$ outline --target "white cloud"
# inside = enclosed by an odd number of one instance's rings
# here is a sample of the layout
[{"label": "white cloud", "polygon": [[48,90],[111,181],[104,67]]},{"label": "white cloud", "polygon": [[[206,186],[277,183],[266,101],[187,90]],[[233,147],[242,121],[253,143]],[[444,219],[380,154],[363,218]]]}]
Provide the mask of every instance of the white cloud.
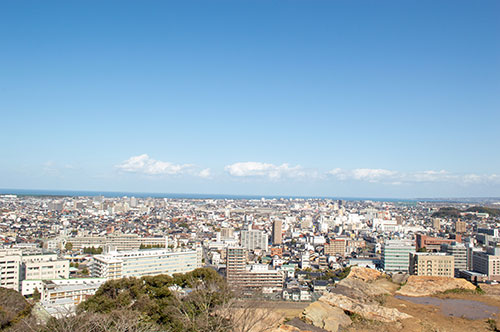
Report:
[{"label": "white cloud", "polygon": [[375,182],[381,180],[379,179],[389,178],[394,176],[397,175],[397,172],[384,169],[378,169],[358,168],[360,169],[355,169],[351,171],[352,175],[353,178],[357,180],[366,180],[371,182]]},{"label": "white cloud", "polygon": [[198,174],[199,177],[204,178],[210,178],[211,176],[211,170],[208,168],[201,170]]},{"label": "white cloud", "polygon": [[160,161],[150,158],[147,154],[143,154],[138,156],[134,156],[116,166],[119,169],[126,172],[147,174],[148,175],[174,175],[181,174],[192,168],[194,166],[191,164],[175,164],[170,162]]},{"label": "white cloud", "polygon": [[454,174],[444,170],[433,170],[409,172],[402,172],[384,169],[377,169],[361,168],[349,170],[339,168],[335,168],[327,172],[327,174],[335,177],[340,180],[352,180],[374,182],[381,182],[389,184],[398,185],[413,183],[430,183],[441,182],[465,184],[496,182],[500,182],[500,177],[495,174]]},{"label": "white cloud", "polygon": [[307,175],[307,172],[299,165],[291,167],[289,164],[285,163],[281,165],[276,165],[268,163],[256,162],[238,162],[230,165],[227,165],[224,169],[231,175],[237,177],[266,177],[270,179],[290,178],[303,177]]}]

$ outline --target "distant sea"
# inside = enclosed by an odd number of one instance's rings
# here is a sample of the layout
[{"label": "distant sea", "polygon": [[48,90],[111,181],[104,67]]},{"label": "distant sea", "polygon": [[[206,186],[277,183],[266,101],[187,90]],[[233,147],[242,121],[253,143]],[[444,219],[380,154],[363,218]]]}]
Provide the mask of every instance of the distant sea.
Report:
[{"label": "distant sea", "polygon": [[135,192],[122,192],[100,191],[85,191],[63,190],[49,190],[15,189],[0,189],[0,194],[14,194],[20,196],[45,196],[74,197],[83,196],[92,197],[97,196],[110,197],[129,197],[148,198],[146,197],[157,198],[186,199],[219,199],[240,200],[277,199],[327,199],[353,201],[365,201],[390,202],[415,203],[418,201],[414,199],[386,198],[354,197],[338,197],[316,196],[298,196],[276,195],[240,195],[218,194],[204,194],[182,193],[157,193]]}]

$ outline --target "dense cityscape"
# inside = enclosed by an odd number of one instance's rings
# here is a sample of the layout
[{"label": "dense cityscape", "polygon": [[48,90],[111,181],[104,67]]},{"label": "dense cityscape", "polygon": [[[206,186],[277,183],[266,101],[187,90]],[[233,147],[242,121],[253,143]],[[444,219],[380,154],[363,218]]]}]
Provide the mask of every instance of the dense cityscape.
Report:
[{"label": "dense cityscape", "polygon": [[122,278],[187,273],[199,268],[210,268],[226,279],[229,284],[239,288],[243,294],[270,300],[308,302],[317,300],[325,292],[335,287],[345,271],[353,266],[370,268],[391,275],[409,275],[464,278],[475,285],[497,283],[500,279],[500,240],[497,224],[500,220],[499,202],[490,202],[488,206],[466,203],[411,201],[392,202],[294,198],[238,200],[234,199],[191,199],[116,197],[68,197],[20,196],[7,194],[0,196],[0,238],[2,242],[0,253],[0,286],[14,290],[29,298],[35,294],[40,297],[39,306],[55,317],[66,311],[75,312],[77,305],[91,296],[107,281]]},{"label": "dense cityscape", "polygon": [[0,332],[500,332],[500,162],[498,128],[500,121],[500,1],[302,0],[84,0],[0,0]]}]

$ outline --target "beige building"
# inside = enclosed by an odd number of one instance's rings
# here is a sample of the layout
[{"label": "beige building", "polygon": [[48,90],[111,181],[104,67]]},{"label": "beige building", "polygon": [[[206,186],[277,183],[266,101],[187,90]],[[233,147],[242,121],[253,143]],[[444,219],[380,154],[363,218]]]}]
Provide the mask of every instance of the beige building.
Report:
[{"label": "beige building", "polygon": [[246,251],[244,248],[234,247],[227,247],[226,264],[226,276],[228,284],[233,287],[240,288],[244,290],[259,291],[266,292],[281,291],[283,287],[284,275],[282,271],[270,269],[268,265],[260,264],[246,265]]},{"label": "beige building", "polygon": [[22,255],[21,275],[23,280],[33,280],[38,279],[42,280],[49,279],[69,279],[69,260],[59,260],[56,254],[38,253],[36,254],[32,254]]},{"label": "beige building", "polygon": [[454,277],[454,256],[443,254],[445,253],[410,253],[410,275],[427,276],[437,276]]},{"label": "beige building", "polygon": [[16,290],[17,292],[19,289],[21,256],[21,251],[16,249],[2,249],[0,252],[0,287],[2,287]]},{"label": "beige building", "polygon": [[282,221],[278,219],[277,219],[273,221],[272,232],[272,241],[273,245],[278,245],[282,244]]},{"label": "beige building", "polygon": [[324,245],[324,251],[325,255],[335,256],[339,255],[340,256],[345,256],[346,250],[346,239],[330,239],[329,242]]},{"label": "beige building", "polygon": [[432,225],[434,229],[434,230],[439,231],[441,230],[441,219],[439,218],[432,218]]},{"label": "beige building", "polygon": [[467,229],[465,220],[463,221],[458,220],[455,224],[455,229],[456,233],[466,233],[466,229]]},{"label": "beige building", "polygon": [[66,242],[70,242],[73,246],[73,250],[79,250],[87,247],[102,248],[106,246],[111,246],[120,251],[135,250],[139,249],[141,245],[150,246],[164,246],[167,240],[163,237],[140,237],[136,234],[125,234],[123,235],[97,236],[88,236],[68,238],[67,237]]}]

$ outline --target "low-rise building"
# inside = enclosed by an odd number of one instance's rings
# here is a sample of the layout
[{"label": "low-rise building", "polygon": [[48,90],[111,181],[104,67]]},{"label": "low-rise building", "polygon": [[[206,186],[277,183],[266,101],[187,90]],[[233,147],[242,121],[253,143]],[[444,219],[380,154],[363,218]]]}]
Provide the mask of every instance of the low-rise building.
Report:
[{"label": "low-rise building", "polygon": [[446,255],[445,253],[427,253],[420,252],[416,253],[410,253],[410,275],[427,276],[435,276],[454,277],[455,272],[454,265],[454,257],[450,255]]},{"label": "low-rise building", "polygon": [[117,251],[102,255],[98,255],[94,256],[94,261],[91,268],[91,273],[93,277],[100,277],[108,279],[116,279],[126,277],[133,277],[152,276],[162,274],[186,273],[202,266],[202,248],[194,249],[172,250],[168,249],[155,249],[128,251]]}]

